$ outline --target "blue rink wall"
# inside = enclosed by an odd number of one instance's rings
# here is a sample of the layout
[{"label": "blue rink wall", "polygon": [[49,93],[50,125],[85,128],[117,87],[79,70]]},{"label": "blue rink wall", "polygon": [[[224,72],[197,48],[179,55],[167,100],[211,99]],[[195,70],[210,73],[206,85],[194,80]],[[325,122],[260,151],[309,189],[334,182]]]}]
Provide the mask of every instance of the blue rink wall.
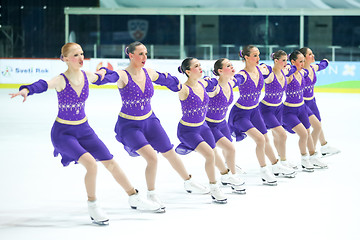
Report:
[{"label": "blue rink wall", "polygon": [[[66,70],[66,64],[58,59],[0,59],[0,88],[15,88],[22,84],[31,83],[40,79],[48,80]],[[329,66],[324,70],[317,73],[318,78],[316,86],[316,91],[331,92],[343,92],[360,93],[360,62],[330,62]],[[85,59],[83,70],[88,71],[95,71],[103,66],[112,69],[125,69],[129,62],[129,59]],[[186,79],[184,75],[179,73],[177,70],[183,60],[161,60],[147,59],[146,67],[155,69],[160,72],[167,72],[178,77],[182,82]],[[216,60],[200,60],[204,72],[204,76],[216,77],[212,74],[213,65]],[[239,60],[233,60],[232,62],[236,70],[240,70],[244,67],[244,63]],[[272,61],[262,61],[267,64],[272,65]]]}]

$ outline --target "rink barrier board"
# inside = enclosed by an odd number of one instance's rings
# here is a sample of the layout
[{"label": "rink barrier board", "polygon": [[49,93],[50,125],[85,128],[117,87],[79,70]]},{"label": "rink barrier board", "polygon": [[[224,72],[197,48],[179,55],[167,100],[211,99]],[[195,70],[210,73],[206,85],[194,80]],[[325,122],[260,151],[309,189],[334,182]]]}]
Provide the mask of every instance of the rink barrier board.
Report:
[{"label": "rink barrier board", "polygon": [[[338,93],[360,93],[360,88],[337,88],[320,86],[319,87],[315,87],[315,92]],[[22,84],[0,84],[0,90],[1,88],[6,89],[18,89]],[[117,89],[117,86],[115,85],[104,85],[102,86],[90,85],[90,88],[95,89]],[[155,84],[154,88],[157,90],[168,90],[166,87],[162,86],[156,86]],[[238,92],[238,88],[234,89],[235,92]]]},{"label": "rink barrier board", "polygon": [[[0,58],[0,88],[17,88],[21,85],[26,84],[30,84],[40,79],[49,80],[60,73],[66,71],[67,67],[65,63],[58,59],[18,59]],[[356,93],[360,93],[360,62],[330,62],[329,66],[324,70],[317,72],[317,82],[315,87],[315,91],[320,92],[333,92]],[[168,72],[172,75],[177,77],[182,83],[186,81],[186,76],[176,70],[183,60],[177,59],[148,59],[146,63],[146,68],[150,68],[155,69],[160,72]],[[106,67],[110,69],[123,69],[127,67],[129,63],[129,59],[84,59],[83,70],[94,72],[101,67]],[[212,73],[213,65],[216,60],[200,60],[204,76],[216,77]],[[244,68],[244,62],[240,60],[231,60],[236,71]],[[116,84],[110,84],[99,86],[92,85],[91,88],[116,88]],[[261,61],[271,66],[274,63],[271,61]],[[155,89],[167,89],[164,87],[155,85]]]}]

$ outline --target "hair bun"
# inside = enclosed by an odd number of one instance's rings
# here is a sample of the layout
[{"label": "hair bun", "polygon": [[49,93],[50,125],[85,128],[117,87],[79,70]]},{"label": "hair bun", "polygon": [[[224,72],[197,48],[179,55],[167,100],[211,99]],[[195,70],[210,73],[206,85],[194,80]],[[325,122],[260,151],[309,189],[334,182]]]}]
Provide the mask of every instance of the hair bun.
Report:
[{"label": "hair bun", "polygon": [[270,57],[273,61],[274,59],[274,57],[275,53],[273,53],[275,52],[271,53]]},{"label": "hair bun", "polygon": [[178,67],[178,72],[180,73],[184,73],[181,68],[181,66]]}]

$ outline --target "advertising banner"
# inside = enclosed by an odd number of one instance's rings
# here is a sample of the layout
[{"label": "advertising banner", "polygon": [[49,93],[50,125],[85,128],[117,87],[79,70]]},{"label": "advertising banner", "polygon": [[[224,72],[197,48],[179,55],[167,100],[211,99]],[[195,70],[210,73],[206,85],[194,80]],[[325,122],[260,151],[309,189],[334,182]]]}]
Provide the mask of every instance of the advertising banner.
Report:
[{"label": "advertising banner", "polygon": [[[67,67],[65,63],[58,59],[0,59],[0,88],[2,84],[16,84],[31,83],[40,79],[48,80],[65,71]],[[357,91],[360,89],[360,62],[330,62],[329,66],[324,70],[317,72],[317,82],[316,87],[319,89],[323,88],[330,89],[353,89]],[[129,59],[85,59],[82,70],[95,72],[101,67],[106,67],[113,70],[126,68],[129,63]],[[178,68],[181,64],[182,60],[172,60],[148,59],[145,66],[160,72],[167,72],[174,76],[177,76],[182,82],[186,80],[186,76],[178,72]],[[199,60],[205,76],[215,77],[212,73],[213,65],[216,60]],[[244,62],[240,60],[232,60],[235,70],[238,71],[244,68]],[[264,61],[267,65],[272,65],[272,61]]]}]

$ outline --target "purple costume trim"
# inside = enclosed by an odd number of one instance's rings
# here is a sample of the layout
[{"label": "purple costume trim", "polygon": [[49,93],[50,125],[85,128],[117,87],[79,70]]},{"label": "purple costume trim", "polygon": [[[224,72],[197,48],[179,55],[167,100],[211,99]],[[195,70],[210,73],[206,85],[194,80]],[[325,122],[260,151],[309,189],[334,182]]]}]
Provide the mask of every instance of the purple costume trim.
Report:
[{"label": "purple costume trim", "polygon": [[317,119],[321,122],[321,118],[319,110],[317,106],[315,97],[310,100],[306,100],[304,101],[306,106],[307,106],[307,110],[309,118],[311,115],[315,115]]},{"label": "purple costume trim", "polygon": [[261,92],[262,87],[263,89],[264,82],[264,78],[258,66],[257,68],[259,75],[258,85],[255,85],[255,83],[251,78],[247,71],[243,70],[240,71],[244,72],[247,76],[245,82],[241,83],[241,78],[240,81],[238,79],[238,87],[240,96],[239,97],[237,101],[238,104],[245,107],[250,107],[255,106],[259,103],[259,99]]},{"label": "purple costume trim", "polygon": [[136,151],[147,145],[149,145],[158,152],[165,153],[172,149],[173,147],[165,131],[161,125],[160,121],[153,112],[151,116],[143,120],[131,120],[118,116],[117,122],[115,126],[116,140],[123,144],[124,148],[132,158],[140,155]]},{"label": "purple costume trim", "polygon": [[131,116],[143,116],[147,114],[151,111],[151,99],[154,93],[154,88],[151,80],[145,68],[143,68],[146,77],[145,84],[144,92],[141,90],[139,85],[133,81],[131,76],[128,71],[124,70],[128,77],[128,84],[123,88],[118,88],[122,99],[122,104],[121,113]]},{"label": "purple costume trim", "polygon": [[310,128],[311,125],[308,116],[307,111],[308,113],[307,108],[305,104],[302,105],[298,107],[294,107],[284,106],[283,109],[283,126],[288,132],[293,134],[295,133],[292,129],[299,124],[302,123],[306,129]]},{"label": "purple costume trim", "polygon": [[[283,94],[286,88],[287,84],[286,77],[281,69],[281,72],[285,79],[284,86],[281,85],[275,74],[273,74],[273,78],[272,82],[268,83],[265,82],[265,95],[263,99],[259,105],[260,110],[267,129],[271,129],[282,125],[282,114],[283,116],[282,109],[283,107],[282,102]],[[269,71],[272,72],[272,69],[269,68]]]},{"label": "purple costume trim", "polygon": [[229,127],[225,119],[224,121],[223,121],[219,123],[215,123],[207,121],[206,122],[211,130],[214,137],[216,144],[221,138],[225,137],[231,142],[233,141]]},{"label": "purple costume trim", "polygon": [[314,79],[312,80],[308,74],[305,78],[304,76],[304,89],[303,96],[304,98],[309,100],[314,97],[314,87],[317,81],[316,72],[315,74],[315,69],[310,64],[311,69],[313,73]]},{"label": "purple costume trim", "polygon": [[162,86],[166,86],[169,89],[174,92],[176,92],[180,91],[179,84],[180,83],[177,77],[173,76],[172,76],[169,74],[167,74],[167,76],[163,73],[157,72],[159,75],[158,79],[155,80],[154,83]]},{"label": "purple costume trim", "polygon": [[204,79],[208,84],[206,88],[207,93],[208,92],[212,92],[216,90],[216,85],[218,85],[218,80],[215,78],[205,77]]},{"label": "purple costume trim", "polygon": [[233,101],[233,92],[230,83],[228,83],[228,84],[230,88],[230,92],[229,101],[223,92],[223,88],[219,85],[220,89],[219,93],[215,96],[209,98],[208,110],[207,111],[206,117],[212,120],[216,120],[217,121],[221,120],[225,118],[229,107]]},{"label": "purple costume trim", "polygon": [[178,123],[177,136],[181,143],[176,147],[175,151],[179,154],[185,155],[195,150],[198,145],[202,142],[206,142],[212,149],[216,146],[214,137],[210,129],[205,121],[205,119],[209,98],[207,94],[203,85],[199,81],[199,83],[203,88],[204,97],[201,101],[200,97],[195,94],[191,88],[192,87],[187,86],[189,89],[189,94],[186,99],[181,101],[183,116],[179,124]]},{"label": "purple costume trim", "polygon": [[184,122],[192,124],[197,124],[203,122],[205,119],[209,101],[209,97],[206,92],[204,87],[200,81],[199,83],[203,88],[204,89],[203,96],[203,100],[197,95],[194,93],[191,87],[187,86],[189,89],[189,93],[188,97],[184,100],[181,101],[182,111],[183,116],[182,116],[181,120]]},{"label": "purple costume trim", "polygon": [[291,76],[293,74],[297,71],[297,67],[295,65],[291,65],[291,66],[287,75],[285,76],[287,77]]},{"label": "purple costume trim", "polygon": [[289,85],[288,83],[287,85],[286,92],[286,99],[284,103],[285,105],[290,104],[301,104],[303,101],[304,82],[304,76],[299,72],[301,76],[301,83],[298,82],[298,81],[293,74],[292,77],[293,78]]},{"label": "purple costume trim", "polygon": [[101,81],[101,77],[100,74],[95,73],[99,76],[97,80],[98,81],[93,82],[93,84],[98,85],[103,85],[109,83],[115,83],[119,80],[119,76],[117,72],[104,67],[102,67],[98,70],[104,69],[106,72],[106,73],[103,79]]},{"label": "purple costume trim", "polygon": [[255,127],[258,130],[263,134],[267,134],[267,129],[260,112],[258,107],[249,110],[247,109],[241,109],[235,106],[233,106],[230,112],[228,121],[229,127],[231,134],[236,140],[236,141],[240,141],[242,140],[247,136],[246,133],[248,130]]},{"label": "purple costume trim", "polygon": [[87,100],[89,93],[89,83],[87,79],[86,75],[84,71],[82,71],[84,76],[84,84],[79,97],[76,92],[72,87],[70,83],[64,73],[60,74],[64,77],[66,84],[65,89],[57,93],[58,99],[58,109],[59,107],[58,116],[59,118],[64,120],[71,121],[78,121],[83,119],[86,117],[85,110],[85,101]]},{"label": "purple costume trim", "polygon": [[154,92],[154,88],[151,80],[145,68],[143,68],[146,77],[144,93],[140,88],[132,79],[131,75],[126,71],[128,78],[128,84],[123,88],[119,89],[119,90],[123,103],[117,122],[115,126],[116,139],[124,145],[124,148],[131,157],[140,156],[136,151],[145,146],[148,145],[152,146],[158,152],[164,153],[172,149],[173,147],[165,131],[161,125],[159,120],[152,111],[150,102]]},{"label": "purple costume trim", "polygon": [[[304,79],[304,91],[303,95],[304,97],[304,101],[307,106],[308,116],[314,115],[319,119],[317,120],[321,121],[320,113],[318,108],[316,102],[314,94],[314,88],[317,81],[317,78],[316,73],[314,67],[310,65],[311,69],[313,72],[313,76],[314,76],[313,80],[311,79],[309,75],[307,75]],[[321,62],[323,68],[322,69],[326,68],[327,64],[327,61],[323,60]],[[320,63],[319,65],[319,70],[320,68]]]},{"label": "purple costume trim", "polygon": [[283,126],[287,131],[291,133],[296,133],[292,129],[299,124],[302,123],[307,130],[310,126],[308,115],[308,111],[306,106],[303,102],[304,77],[300,72],[301,78],[301,85],[298,81],[294,75],[291,82],[287,85],[286,94],[286,98],[283,109]]},{"label": "purple costume trim", "polygon": [[[80,96],[78,96],[75,90],[71,86],[66,76],[62,74],[66,82],[65,89],[57,93],[58,97],[58,106],[59,108],[58,117],[70,124],[68,124],[55,121],[51,130],[51,138],[54,148],[54,157],[61,153],[63,166],[68,166],[73,160],[76,164],[78,160],[84,153],[88,152],[97,160],[111,160],[113,156],[103,142],[98,137],[88,123],[84,112],[85,102],[88,97],[89,90],[88,81],[85,72],[83,71],[84,78],[84,86],[81,92]],[[85,119],[85,122],[78,124],[71,124],[71,123]]]},{"label": "purple costume trim", "polygon": [[283,104],[281,104],[278,106],[270,106],[263,104],[265,103],[260,102],[259,107],[261,114],[267,129],[271,129],[280,126],[282,126],[283,122]]},{"label": "purple costume trim", "polygon": [[46,81],[41,79],[29,85],[24,85],[20,86],[19,90],[20,92],[23,88],[27,88],[29,92],[28,95],[29,96],[35,93],[41,93],[47,91],[48,87],[48,85]]},{"label": "purple costume trim", "polygon": [[324,60],[321,60],[319,64],[317,64],[318,66],[318,71],[320,71],[328,67],[328,63],[329,65],[328,61]]},{"label": "purple costume trim", "polygon": [[[230,90],[230,96],[228,100],[223,91],[223,88],[219,85],[220,89],[219,93],[215,96],[210,98],[209,105],[206,117],[206,121],[212,132],[217,143],[222,137],[226,137],[230,141],[232,141],[231,133],[225,118],[228,110],[228,108],[233,101],[233,92],[230,83],[228,83]],[[223,121],[220,120],[224,119]]]},{"label": "purple costume trim", "polygon": [[175,150],[178,154],[185,155],[195,150],[197,147],[201,142],[206,142],[213,150],[216,146],[216,145],[214,137],[212,132],[206,122],[205,122],[201,125],[196,127],[184,126],[184,125],[180,123],[178,125],[177,134],[179,141],[180,139],[180,144],[177,146]]},{"label": "purple costume trim", "polygon": [[[233,137],[236,138],[236,141],[241,141],[247,136],[245,132],[254,127],[258,130],[263,134],[267,133],[267,129],[260,113],[259,108],[257,105],[259,102],[260,93],[264,83],[264,79],[262,74],[259,68],[257,67],[259,74],[259,79],[257,87],[254,82],[246,71],[242,70],[246,73],[247,77],[246,81],[241,84],[237,85],[239,89],[240,96],[236,104],[232,108],[230,112],[228,122],[230,131]],[[246,108],[251,107],[251,109],[245,109],[238,107],[241,106]]]}]

